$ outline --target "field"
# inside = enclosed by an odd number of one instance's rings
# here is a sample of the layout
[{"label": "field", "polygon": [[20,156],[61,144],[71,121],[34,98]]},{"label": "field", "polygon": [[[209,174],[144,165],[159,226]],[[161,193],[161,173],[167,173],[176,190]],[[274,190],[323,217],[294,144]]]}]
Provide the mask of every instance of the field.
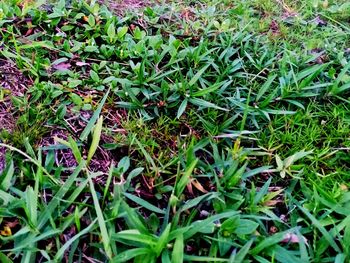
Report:
[{"label": "field", "polygon": [[2,0],[0,4],[0,262],[232,262],[279,262],[284,263],[325,262],[350,263],[350,3],[346,0],[283,0],[119,1],[36,1]]}]

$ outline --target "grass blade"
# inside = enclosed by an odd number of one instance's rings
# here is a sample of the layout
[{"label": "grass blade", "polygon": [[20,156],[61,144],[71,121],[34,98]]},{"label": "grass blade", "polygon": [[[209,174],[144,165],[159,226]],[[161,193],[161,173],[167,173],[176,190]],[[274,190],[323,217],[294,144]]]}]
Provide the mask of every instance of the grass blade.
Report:
[{"label": "grass blade", "polygon": [[156,251],[157,256],[160,256],[161,252],[165,249],[168,242],[170,232],[171,228],[171,223],[167,225],[167,226],[160,236],[158,240],[157,244],[155,248],[155,253]]},{"label": "grass blade", "polygon": [[88,152],[87,161],[87,165],[89,164],[99,145],[99,143],[101,136],[103,121],[103,116],[100,116],[94,129],[92,141],[91,145]]},{"label": "grass blade", "polygon": [[223,258],[219,258],[209,257],[202,256],[186,255],[185,253],[184,257],[184,261],[187,262],[187,261],[192,262],[228,262],[228,259]]},{"label": "grass blade", "polygon": [[250,249],[252,244],[253,244],[253,240],[251,240],[245,244],[239,251],[238,253],[233,255],[230,259],[229,262],[232,263],[239,263],[243,262]]},{"label": "grass blade", "polygon": [[188,100],[186,99],[184,99],[180,105],[180,107],[178,109],[176,118],[178,118],[179,119],[185,111],[188,103]]},{"label": "grass blade", "polygon": [[14,164],[12,159],[10,162],[10,163],[4,173],[3,175],[2,173],[3,178],[0,185],[2,189],[6,191],[10,188],[11,184],[11,181],[13,177],[14,173]]},{"label": "grass blade", "polygon": [[148,202],[134,195],[128,193],[124,193],[124,196],[131,200],[132,201],[153,212],[161,214],[165,214],[165,211],[164,211]]},{"label": "grass blade", "polygon": [[322,233],[324,237],[331,246],[339,253],[341,252],[341,250],[334,240],[330,234],[314,216],[307,210],[298,203],[296,203],[296,205],[311,221],[313,225],[314,226]]},{"label": "grass blade", "polygon": [[95,124],[95,123],[98,119],[102,109],[109,94],[110,90],[111,89],[109,89],[104,96],[99,105],[95,111],[93,115],[89,121],[87,125],[83,131],[80,136],[80,140],[83,141],[85,141],[92,130]]},{"label": "grass blade", "polygon": [[207,65],[202,68],[202,69],[197,72],[189,82],[189,85],[190,87],[194,85],[203,74],[207,69],[210,65],[210,64]]},{"label": "grass blade", "polygon": [[151,251],[147,248],[133,248],[135,249],[130,249],[123,252],[119,254],[110,261],[113,263],[125,262],[139,256],[146,255],[150,254]]},{"label": "grass blade", "polygon": [[106,224],[104,218],[98,199],[90,173],[88,172],[87,174],[89,182],[90,190],[93,200],[94,206],[96,213],[99,226],[101,233],[102,240],[104,248],[106,254],[109,259],[112,259],[112,252],[110,244],[110,238],[108,233]]},{"label": "grass blade", "polygon": [[64,252],[78,239],[82,236],[90,232],[94,226],[97,220],[96,218],[90,225],[81,231],[66,242],[57,252],[54,259],[55,262],[58,262],[63,259],[61,258],[64,256]]},{"label": "grass blade", "polygon": [[85,161],[82,161],[75,169],[74,171],[69,177],[64,184],[60,189],[55,195],[46,208],[42,214],[40,214],[40,219],[38,222],[38,229],[41,229],[46,223],[50,218],[54,211],[57,207],[65,194],[71,189],[71,187],[75,181],[75,180],[78,176],[85,165]]},{"label": "grass blade", "polygon": [[[120,241],[124,240],[128,241],[127,244],[130,245],[134,242],[140,243],[147,246],[151,247],[155,247],[157,244],[157,239],[151,235],[141,234],[138,230],[134,229],[129,229],[131,230],[127,230],[121,231],[113,235],[112,238],[114,240]],[[138,245],[140,244],[136,244],[134,245]]]},{"label": "grass blade", "polygon": [[183,262],[184,256],[184,239],[182,234],[181,234],[176,238],[172,254],[172,263],[174,263]]}]

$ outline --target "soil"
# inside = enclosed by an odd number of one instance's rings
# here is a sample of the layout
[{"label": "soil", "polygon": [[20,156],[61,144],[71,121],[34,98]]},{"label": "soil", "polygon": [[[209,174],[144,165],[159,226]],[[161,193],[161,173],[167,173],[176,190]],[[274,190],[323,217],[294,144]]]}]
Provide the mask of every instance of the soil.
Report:
[{"label": "soil", "polygon": [[[15,128],[17,118],[14,113],[13,106],[11,100],[11,96],[24,96],[25,91],[33,84],[33,81],[29,78],[23,75],[23,74],[16,66],[14,62],[4,59],[0,58],[0,133],[5,130],[9,132]],[[0,174],[5,167],[5,156],[6,152],[4,148],[0,147]]]},{"label": "soil", "polygon": [[145,7],[150,5],[150,2],[146,0],[147,1],[137,0],[113,0],[115,1],[109,0],[99,0],[99,1],[101,4],[105,4],[118,15],[122,15],[127,11],[137,11],[137,9],[141,9]]}]

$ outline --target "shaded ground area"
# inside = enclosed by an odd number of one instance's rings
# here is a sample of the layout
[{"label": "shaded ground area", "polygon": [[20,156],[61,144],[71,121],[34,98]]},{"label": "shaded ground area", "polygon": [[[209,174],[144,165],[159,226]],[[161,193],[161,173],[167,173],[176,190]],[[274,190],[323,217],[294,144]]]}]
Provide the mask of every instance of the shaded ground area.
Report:
[{"label": "shaded ground area", "polygon": [[[62,149],[58,146],[61,145],[57,140],[63,140],[68,141],[68,138],[71,137],[75,140],[79,140],[66,129],[60,127],[51,127],[51,132],[49,133],[40,140],[39,145],[44,149],[46,157],[49,150],[53,150],[54,155],[54,159],[57,166],[62,166],[67,169],[74,169],[78,165],[71,149],[67,148]],[[89,168],[91,171],[98,172],[107,173],[112,163],[117,163],[118,157],[114,155],[112,151],[106,150],[102,147],[98,147],[96,152],[90,163]],[[81,129],[85,127],[86,123],[77,121],[73,124],[76,129]],[[111,141],[111,138],[104,134],[103,134],[101,139],[102,143],[107,143]],[[87,155],[89,148],[85,145],[81,145],[83,156]],[[80,116],[76,116],[76,120],[80,118]]]},{"label": "shaded ground area", "polygon": [[119,0],[115,1],[111,0],[100,0],[99,2],[102,4],[106,4],[112,10],[117,14],[120,15],[126,12],[127,11],[132,11],[137,12],[137,9],[143,8],[151,4],[149,1],[135,0]]},{"label": "shaded ground area", "polygon": [[21,73],[16,66],[16,65],[9,61],[8,60],[0,59],[0,130],[5,129],[11,130],[15,124],[15,118],[12,111],[12,104],[10,100],[11,95],[14,96],[23,96],[27,88],[32,85],[32,81]]},{"label": "shaded ground area", "polygon": [[[23,75],[23,74],[16,66],[13,62],[4,59],[0,59],[0,132],[4,130],[10,131],[14,129],[16,122],[16,117],[13,109],[13,105],[11,101],[11,96],[23,96],[28,87],[32,85],[33,83],[31,79]],[[0,171],[4,170],[5,162],[5,149],[0,147]]]}]

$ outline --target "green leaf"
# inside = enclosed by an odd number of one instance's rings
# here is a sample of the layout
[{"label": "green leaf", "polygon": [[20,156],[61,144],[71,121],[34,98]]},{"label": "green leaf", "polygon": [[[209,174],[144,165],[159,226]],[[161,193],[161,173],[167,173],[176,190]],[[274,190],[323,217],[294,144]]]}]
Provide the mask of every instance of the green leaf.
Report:
[{"label": "green leaf", "polygon": [[233,254],[230,259],[229,262],[232,263],[242,263],[249,252],[252,244],[253,244],[253,240],[250,240],[241,248],[237,254]]},{"label": "green leaf", "polygon": [[1,251],[0,254],[0,262],[5,263],[13,263],[13,261],[3,253]]},{"label": "green leaf", "polygon": [[21,150],[12,146],[6,144],[0,143],[0,147],[4,147],[12,151],[14,151],[27,158],[28,160],[29,161],[38,166],[38,168],[42,169],[42,170],[50,179],[50,180],[56,184],[57,184],[60,182],[55,178],[42,166],[41,162],[33,158]]},{"label": "green leaf", "polygon": [[320,71],[326,67],[328,65],[326,64],[317,65],[319,64],[308,67],[298,73],[296,76],[297,81],[299,81],[307,77],[314,76],[314,75],[318,75]]},{"label": "green leaf", "polygon": [[154,171],[157,171],[157,167],[154,161],[151,156],[146,150],[143,145],[136,137],[136,134],[133,138],[133,139],[136,143],[140,149],[142,153],[145,157],[146,161],[150,164],[151,164]]},{"label": "green leaf", "polygon": [[176,238],[172,254],[172,263],[174,263],[183,262],[184,256],[184,239],[182,234],[181,234]]},{"label": "green leaf", "polygon": [[191,98],[190,97],[189,102],[200,107],[207,108],[211,108],[218,109],[224,111],[229,111],[228,109],[224,108],[221,107],[215,104],[208,101],[202,100],[204,99],[195,98]]},{"label": "green leaf", "polygon": [[314,151],[309,151],[305,152],[304,150],[302,151],[300,151],[285,159],[283,162],[284,167],[289,167],[297,161],[311,154]]},{"label": "green leaf", "polygon": [[139,175],[143,172],[144,168],[140,167],[139,168],[135,168],[135,169],[131,171],[127,177],[125,184],[125,189],[129,189],[128,188],[130,185],[132,179]]},{"label": "green leaf", "polygon": [[16,197],[14,197],[10,194],[2,190],[0,190],[0,200],[4,201],[3,202],[4,207],[5,206],[9,203],[17,199],[14,198]]},{"label": "green leaf", "polygon": [[78,164],[79,163],[82,161],[82,157],[77,144],[70,135],[68,139],[68,140],[70,148],[72,149],[72,152]]},{"label": "green leaf", "polygon": [[26,151],[32,158],[36,158],[36,155],[33,148],[32,147],[29,141],[29,139],[27,136],[24,140],[24,144]]},{"label": "green leaf", "polygon": [[335,258],[334,263],[344,263],[347,261],[345,261],[347,257],[345,254],[341,253],[339,253]]},{"label": "green leaf", "polygon": [[55,256],[54,261],[57,262],[61,261],[63,257],[66,250],[77,240],[82,236],[90,232],[93,228],[97,220],[96,218],[90,225],[68,240],[57,252]]},{"label": "green leaf", "polygon": [[122,39],[128,31],[128,27],[125,26],[123,27],[118,28],[118,33],[117,31],[118,39]]},{"label": "green leaf", "polygon": [[184,190],[186,186],[190,181],[190,177],[192,174],[192,173],[198,162],[198,159],[196,159],[192,161],[186,169],[185,173],[183,174],[176,184],[175,189],[175,194],[178,198],[181,195]]},{"label": "green leaf", "polygon": [[347,222],[346,227],[345,225],[343,240],[345,252],[349,253],[350,251],[350,222]]},{"label": "green leaf", "polygon": [[228,218],[236,215],[239,213],[236,211],[228,211],[230,212],[226,212],[211,216],[210,216],[204,220],[200,220],[192,222],[190,226],[190,227],[187,231],[183,233],[185,241],[186,240],[190,238],[194,235],[198,233],[212,233],[214,230],[215,225],[214,222],[216,222],[221,219]]},{"label": "green leaf", "polygon": [[124,193],[124,196],[131,200],[132,201],[153,212],[161,214],[165,214],[165,211],[164,211],[148,202],[134,195],[128,193]]},{"label": "green leaf", "polygon": [[[284,248],[278,245],[275,246],[273,250],[268,251],[268,253],[272,256],[276,258],[277,262],[290,263],[306,263],[303,260],[296,256],[295,255],[294,251],[291,251]],[[309,261],[305,261],[307,262]]]},{"label": "green leaf", "polygon": [[14,251],[23,251],[24,248],[28,247],[28,244],[33,245],[40,241],[46,241],[50,238],[57,235],[57,234],[61,234],[62,230],[58,229],[51,229],[37,236],[32,234],[28,235],[26,235],[26,238],[17,243],[15,247],[11,250]]},{"label": "green leaf", "polygon": [[122,207],[126,213],[125,214],[124,219],[125,219],[127,223],[129,228],[136,228],[140,233],[145,234],[149,234],[149,232],[146,226],[140,218],[138,214],[134,209],[130,208],[130,206],[124,201],[122,201]]},{"label": "green leaf", "polygon": [[117,167],[118,167],[119,170],[120,168],[121,173],[124,173],[129,169],[130,165],[130,158],[127,156],[123,157],[119,162]]},{"label": "green leaf", "polygon": [[82,81],[77,79],[70,79],[68,83],[68,87],[70,88],[74,88],[82,84]]},{"label": "green leaf", "polygon": [[109,26],[107,30],[107,35],[109,39],[110,42],[114,42],[113,41],[116,35],[116,32],[114,23],[112,22]]},{"label": "green leaf", "polygon": [[219,193],[214,192],[212,193],[208,193],[190,200],[186,201],[184,205],[182,206],[181,207],[180,211],[185,211],[199,205],[201,202],[210,200],[214,198],[218,198],[219,197]]},{"label": "green leaf", "polygon": [[141,234],[138,230],[134,229],[131,229],[127,230],[121,231],[115,234],[113,234],[112,239],[113,240],[121,241],[122,240],[127,240],[129,244],[133,242],[141,243],[150,247],[155,247],[157,244],[157,239],[153,236],[151,235]]},{"label": "green leaf", "polygon": [[299,88],[304,88],[308,86],[326,67],[328,67],[329,64],[320,64],[322,65],[317,65],[310,67],[309,67],[300,73],[300,75],[298,73],[297,78],[299,81],[301,76],[303,75],[302,73],[306,74],[307,72],[308,76],[303,79],[299,84]]},{"label": "green leaf", "polygon": [[[12,159],[4,172],[3,172],[2,176],[3,178],[1,182],[1,189],[5,190],[6,192],[10,188],[12,179],[14,174],[14,164]],[[1,176],[1,172],[0,174]]]},{"label": "green leaf", "polygon": [[334,249],[336,251],[340,254],[341,250],[333,238],[326,229],[322,225],[320,221],[315,218],[308,210],[303,207],[298,203],[297,202],[297,207],[310,219],[314,227],[315,227],[321,232],[323,236],[327,241]]},{"label": "green leaf", "polygon": [[281,171],[284,169],[284,166],[283,162],[279,156],[280,155],[277,155],[275,156],[277,167],[278,170]]},{"label": "green leaf", "polygon": [[88,152],[87,160],[87,164],[89,164],[99,145],[99,143],[101,136],[103,121],[103,116],[99,116],[101,117],[99,118],[94,129],[92,141],[91,145]]},{"label": "green leaf", "polygon": [[74,93],[71,93],[70,96],[72,100],[75,105],[79,106],[83,104],[83,102],[82,98],[78,95]]},{"label": "green leaf", "polygon": [[80,136],[80,140],[83,141],[85,141],[87,138],[89,134],[93,128],[95,123],[99,117],[101,111],[109,94],[110,90],[111,89],[109,89],[104,96],[96,110],[83,131]]},{"label": "green leaf", "polygon": [[228,81],[222,81],[224,82],[220,82],[215,84],[211,86],[200,90],[191,94],[192,97],[199,97],[204,96],[215,91],[219,88]]},{"label": "green leaf", "polygon": [[88,17],[88,23],[90,27],[94,27],[95,25],[95,18],[91,13]]},{"label": "green leaf", "polygon": [[246,235],[251,234],[256,230],[259,225],[259,224],[251,220],[245,219],[240,219],[237,227],[234,231],[235,234],[240,235]]},{"label": "green leaf", "polygon": [[144,255],[147,255],[151,253],[150,249],[146,248],[136,248],[132,249],[129,249],[119,254],[110,261],[113,263],[126,262],[136,257]]},{"label": "green leaf", "polygon": [[267,80],[259,90],[257,95],[256,97],[256,101],[259,101],[266,92],[271,86],[271,85],[277,76],[278,75],[272,75],[270,76],[269,76]]},{"label": "green leaf", "polygon": [[251,248],[250,252],[252,255],[256,255],[265,249],[278,243],[282,241],[285,237],[285,235],[294,231],[294,229],[289,229],[289,230],[282,232],[277,233],[269,237],[265,238],[258,244],[252,249]]},{"label": "green leaf", "polygon": [[334,95],[338,95],[343,92],[348,91],[350,88],[350,83],[347,83],[341,86],[340,87],[336,86],[331,89],[331,94]]},{"label": "green leaf", "polygon": [[185,111],[187,106],[188,100],[186,99],[184,99],[180,105],[180,107],[178,109],[176,118],[178,118],[179,119]]},{"label": "green leaf", "polygon": [[183,258],[184,258],[184,261],[193,262],[228,262],[228,259],[223,258],[211,257],[202,256],[188,255],[185,254]]},{"label": "green leaf", "polygon": [[158,257],[166,247],[168,243],[169,236],[171,228],[171,223],[169,223],[160,236],[154,250]]},{"label": "green leaf", "polygon": [[110,259],[112,259],[112,250],[110,244],[110,237],[108,233],[106,224],[104,218],[103,213],[100,206],[96,191],[95,192],[94,184],[91,178],[91,176],[89,172],[87,172],[87,174],[89,182],[90,190],[93,200],[94,206],[96,213],[99,226],[103,245],[107,256]]},{"label": "green leaf", "polygon": [[26,190],[26,202],[28,214],[28,218],[33,225],[36,226],[37,222],[37,215],[38,209],[37,211],[38,206],[37,197],[35,193],[33,188],[30,186],[28,186]]},{"label": "green leaf", "polygon": [[210,65],[210,64],[207,65],[202,68],[202,69],[197,72],[189,82],[189,85],[190,87],[194,85],[202,75],[207,69]]},{"label": "green leaf", "polygon": [[257,205],[263,198],[267,193],[272,180],[272,177],[270,177],[264,184],[261,188],[259,192],[256,194],[255,195],[253,201],[254,205]]},{"label": "green leaf", "polygon": [[90,76],[93,81],[97,83],[100,82],[100,79],[98,75],[95,71],[91,70],[90,72]]},{"label": "green leaf", "polygon": [[164,263],[171,263],[171,258],[170,260],[169,252],[168,250],[164,250],[161,257],[161,262]]},{"label": "green leaf", "polygon": [[40,214],[40,218],[38,221],[38,229],[41,229],[46,223],[50,218],[59,204],[63,197],[71,188],[76,179],[85,165],[85,161],[82,161],[75,169],[74,171],[68,178],[64,184],[54,196],[50,202],[45,208],[43,213]]},{"label": "green leaf", "polygon": [[111,164],[109,170],[108,175],[104,188],[103,197],[102,201],[103,205],[104,206],[107,195],[107,193],[111,193],[109,192],[111,181],[112,181],[114,166],[114,162],[111,162]]},{"label": "green leaf", "polygon": [[271,166],[263,166],[258,168],[252,169],[250,170],[245,172],[242,176],[243,181],[244,180],[255,175],[266,172],[267,171],[271,168],[273,167]]},{"label": "green leaf", "polygon": [[334,84],[334,86],[339,86],[340,83],[343,79],[345,75],[346,75],[350,68],[350,63],[347,63],[347,65],[343,67],[343,68],[339,74]]}]

